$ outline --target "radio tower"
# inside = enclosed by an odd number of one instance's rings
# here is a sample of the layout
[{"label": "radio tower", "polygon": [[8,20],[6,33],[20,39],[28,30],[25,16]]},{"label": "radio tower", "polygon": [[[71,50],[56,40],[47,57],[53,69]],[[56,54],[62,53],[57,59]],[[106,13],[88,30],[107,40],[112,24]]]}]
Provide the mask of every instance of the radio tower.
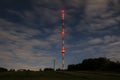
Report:
[{"label": "radio tower", "polygon": [[64,33],[65,35],[64,28],[64,9],[61,10],[62,18],[62,32],[61,30],[62,38],[62,51],[61,49],[62,57],[62,70],[64,70],[64,56],[65,52],[64,41]]}]

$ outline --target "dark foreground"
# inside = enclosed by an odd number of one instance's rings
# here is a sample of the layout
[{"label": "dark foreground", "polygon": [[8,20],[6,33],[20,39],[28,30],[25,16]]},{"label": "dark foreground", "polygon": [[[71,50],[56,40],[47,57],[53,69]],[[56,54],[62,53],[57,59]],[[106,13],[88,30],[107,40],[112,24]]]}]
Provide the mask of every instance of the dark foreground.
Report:
[{"label": "dark foreground", "polygon": [[66,71],[61,71],[57,72],[4,72],[0,73],[0,80],[120,80],[120,73],[103,72],[99,72],[85,71],[70,71],[72,72]]}]

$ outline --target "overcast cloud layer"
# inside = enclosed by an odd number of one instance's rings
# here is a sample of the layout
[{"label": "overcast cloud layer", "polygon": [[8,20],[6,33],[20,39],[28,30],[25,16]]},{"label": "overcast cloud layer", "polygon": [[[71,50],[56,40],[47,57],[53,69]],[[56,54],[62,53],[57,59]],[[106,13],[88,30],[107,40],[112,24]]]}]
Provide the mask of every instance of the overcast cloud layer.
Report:
[{"label": "overcast cloud layer", "polygon": [[0,0],[0,67],[4,67],[10,69],[12,68],[17,69],[25,68],[26,69],[38,70],[41,68],[49,67],[53,67],[53,59],[56,59],[56,68],[61,68],[61,52],[60,54],[61,46],[61,11],[60,11],[63,7],[65,10],[65,45],[66,51],[65,58],[66,68],[68,64],[72,64],[81,62],[84,59],[89,58],[102,57],[106,57],[116,61],[120,61],[120,8],[119,10],[120,5],[120,1],[118,0]]}]

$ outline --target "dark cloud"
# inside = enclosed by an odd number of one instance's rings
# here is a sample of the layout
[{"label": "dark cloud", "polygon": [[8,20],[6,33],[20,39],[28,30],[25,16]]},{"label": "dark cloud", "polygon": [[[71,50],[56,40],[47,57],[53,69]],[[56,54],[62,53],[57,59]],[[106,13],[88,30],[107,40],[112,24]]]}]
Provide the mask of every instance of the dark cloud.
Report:
[{"label": "dark cloud", "polygon": [[19,11],[23,11],[26,10],[31,9],[31,4],[30,0],[22,0],[18,1],[14,0],[0,0],[0,9],[2,10],[6,10],[10,9]]}]

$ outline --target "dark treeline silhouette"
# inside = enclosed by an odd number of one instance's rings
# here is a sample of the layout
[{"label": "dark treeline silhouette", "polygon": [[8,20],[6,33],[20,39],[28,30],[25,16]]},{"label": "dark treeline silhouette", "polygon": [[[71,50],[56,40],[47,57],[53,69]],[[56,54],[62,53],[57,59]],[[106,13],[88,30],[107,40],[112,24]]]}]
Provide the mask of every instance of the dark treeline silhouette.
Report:
[{"label": "dark treeline silhouette", "polygon": [[96,71],[94,70],[108,71],[120,71],[120,62],[117,61],[117,62],[112,61],[109,59],[102,57],[98,58],[94,58],[88,59],[83,60],[83,62],[78,64],[74,64],[68,65],[68,71],[73,71],[78,70],[76,71],[83,70],[89,70]]},{"label": "dark treeline silhouette", "polygon": [[[67,66],[69,67],[65,70],[64,71],[79,71],[83,70],[96,71],[111,71],[120,72],[120,63],[118,60],[117,62],[111,61],[111,60],[104,57],[99,57],[101,58],[92,58],[83,60],[83,62],[78,64],[72,64]],[[15,69],[11,69],[9,70],[5,68],[1,67],[0,68],[0,72],[8,72],[6,71],[13,72],[26,72],[27,71],[28,72],[32,70],[26,69],[19,69],[15,71]],[[54,71],[54,69],[52,68],[45,68],[43,71]],[[62,70],[59,68],[60,69],[56,69],[56,71],[62,71],[64,70]],[[39,69],[39,71],[42,71],[42,70],[43,69]]]},{"label": "dark treeline silhouette", "polygon": [[21,72],[30,71],[32,70],[26,69],[17,69],[19,70],[11,69],[9,70],[5,68],[1,67],[0,68],[0,72],[9,72],[7,71],[12,72]]},{"label": "dark treeline silhouette", "polygon": [[45,68],[44,71],[54,71],[54,69],[52,68]]},{"label": "dark treeline silhouette", "polygon": [[6,68],[0,67],[0,72],[4,72],[8,71]]}]

